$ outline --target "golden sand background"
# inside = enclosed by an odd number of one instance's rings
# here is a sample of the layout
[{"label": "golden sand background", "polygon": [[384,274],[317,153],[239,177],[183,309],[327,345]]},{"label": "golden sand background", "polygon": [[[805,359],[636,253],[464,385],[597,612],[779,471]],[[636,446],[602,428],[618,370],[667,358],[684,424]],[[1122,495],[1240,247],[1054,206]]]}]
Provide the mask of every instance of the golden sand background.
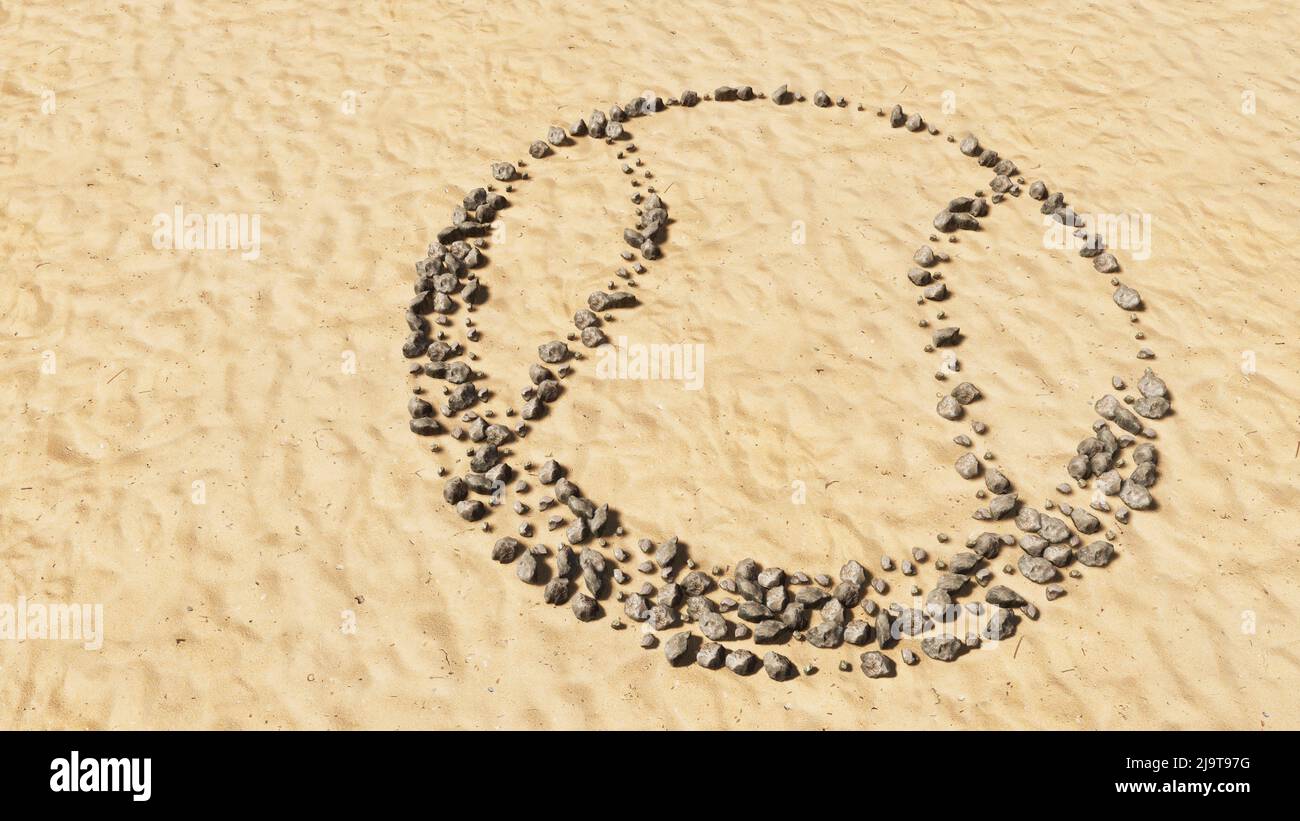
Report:
[{"label": "golden sand background", "polygon": [[[5,3],[0,9],[0,317],[0,445],[0,601],[103,602],[108,636],[98,653],[54,641],[0,642],[0,724],[6,727],[676,728],[1297,727],[1300,398],[1294,237],[1298,189],[1295,19],[1273,3],[1040,5],[929,3],[579,4],[501,3]],[[1138,377],[1137,345],[1151,345],[1177,412],[1160,425],[1160,507],[1121,530],[1120,561],[1079,581],[1011,646],[875,681],[833,670],[857,651],[784,650],[822,672],[783,684],[694,668],[676,671],[605,621],[582,625],[487,558],[491,538],[454,518],[438,498],[437,459],[406,430],[402,315],[414,263],[465,189],[487,182],[489,161],[518,158],[545,129],[651,89],[665,96],[739,82],[767,91],[784,82],[865,103],[870,111],[706,105],[631,124],[676,220],[665,258],[641,283],[646,305],[609,328],[639,341],[692,341],[707,345],[705,388],[571,378],[567,394],[519,451],[568,463],[587,494],[618,507],[632,536],[682,535],[705,568],[748,556],[812,573],[934,544],[935,532],[970,533],[973,488],[952,472],[954,427],[932,413],[937,388],[905,268],[939,204],[990,178],[940,137],[892,131],[870,114],[897,101],[957,136],[970,130],[1085,211],[1152,213],[1153,256],[1122,274],[1148,301],[1140,344],[1087,261],[1042,247],[1039,217],[1026,198],[1006,207],[951,250],[949,314],[967,332],[962,373],[984,389],[988,447],[1033,504],[1048,496],[1112,374]],[[616,267],[628,188],[608,150],[588,143],[530,166],[484,274],[493,296],[478,316],[489,375],[516,391],[533,352]],[[180,204],[190,211],[260,213],[262,256],[154,250],[151,218]],[[809,226],[806,246],[789,243],[794,220]],[[789,503],[793,481],[808,484],[807,505]],[[355,635],[339,629],[345,610],[356,613]]]}]

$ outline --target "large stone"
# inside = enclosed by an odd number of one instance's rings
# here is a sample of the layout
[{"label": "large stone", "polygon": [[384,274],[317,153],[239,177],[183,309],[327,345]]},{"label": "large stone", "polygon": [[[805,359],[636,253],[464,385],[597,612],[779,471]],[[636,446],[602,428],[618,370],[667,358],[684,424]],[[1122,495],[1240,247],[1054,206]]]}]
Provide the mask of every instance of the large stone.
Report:
[{"label": "large stone", "polygon": [[1105,567],[1114,556],[1114,546],[1108,541],[1099,540],[1077,549],[1077,558],[1080,563],[1090,567]]},{"label": "large stone", "polygon": [[986,601],[1004,608],[1012,608],[1025,606],[1026,600],[1019,594],[1007,587],[1002,585],[997,585],[988,589],[986,596]]},{"label": "large stone", "polygon": [[936,412],[943,418],[954,421],[961,418],[963,414],[963,409],[960,403],[950,395],[946,395],[938,403],[936,407]]},{"label": "large stone", "polygon": [[1000,641],[1011,637],[1014,633],[1018,618],[1012,610],[999,607],[993,609],[981,632],[982,638],[991,641]]},{"label": "large stone", "polygon": [[1155,503],[1147,488],[1131,480],[1124,481],[1118,497],[1132,510],[1144,510],[1149,508]]},{"label": "large stone", "polygon": [[549,364],[556,364],[564,362],[570,356],[570,352],[567,346],[563,341],[555,340],[541,345],[538,349],[539,358],[543,361]]},{"label": "large stone", "polygon": [[850,644],[858,646],[865,645],[871,641],[873,629],[870,623],[862,620],[853,620],[844,626],[843,631],[843,640]]},{"label": "large stone", "polygon": [[770,678],[776,681],[785,681],[796,677],[798,673],[796,668],[789,658],[774,651],[770,651],[763,656],[763,668]]},{"label": "large stone", "polygon": [[702,645],[696,656],[696,662],[702,667],[712,670],[721,668],[724,664],[727,653],[723,646],[715,642],[709,642]]},{"label": "large stone", "polygon": [[1124,310],[1135,311],[1141,307],[1142,301],[1140,294],[1134,289],[1125,285],[1121,285],[1113,292],[1113,301]]},{"label": "large stone", "polygon": [[754,630],[754,641],[758,644],[767,644],[779,642],[782,639],[787,626],[781,621],[773,619],[769,619],[758,623]]},{"label": "large stone", "polygon": [[601,608],[599,604],[595,599],[588,595],[583,593],[579,593],[574,598],[572,604],[572,608],[575,615],[580,621],[591,621],[600,617],[601,613]]},{"label": "large stone", "polygon": [[757,665],[757,657],[750,651],[743,649],[739,649],[728,653],[725,659],[725,664],[728,669],[739,675],[747,675],[753,672]]},{"label": "large stone", "polygon": [[830,649],[841,646],[844,636],[844,628],[838,623],[824,621],[809,630],[807,634],[808,642],[818,648]]},{"label": "large stone", "polygon": [[926,637],[921,641],[922,651],[928,656],[933,659],[946,662],[955,660],[965,649],[965,645],[955,637],[949,636]]},{"label": "large stone", "polygon": [[860,655],[860,667],[865,676],[869,678],[876,678],[891,677],[895,675],[896,668],[895,664],[889,657],[878,651],[869,651]]},{"label": "large stone", "polygon": [[728,622],[719,614],[711,612],[702,615],[699,619],[700,632],[707,638],[714,641],[720,641],[726,638],[728,634]]},{"label": "large stone", "polygon": [[691,632],[679,632],[668,638],[664,643],[664,653],[670,665],[679,665],[688,659],[688,653],[690,648]]},{"label": "large stone", "polygon": [[976,478],[979,474],[981,470],[981,464],[978,458],[972,453],[968,452],[959,457],[955,463],[955,468],[958,474],[964,479],[970,480]]},{"label": "large stone", "polygon": [[1017,563],[1017,567],[1022,576],[1038,584],[1045,584],[1054,580],[1057,575],[1056,567],[1044,558],[1022,555]]}]

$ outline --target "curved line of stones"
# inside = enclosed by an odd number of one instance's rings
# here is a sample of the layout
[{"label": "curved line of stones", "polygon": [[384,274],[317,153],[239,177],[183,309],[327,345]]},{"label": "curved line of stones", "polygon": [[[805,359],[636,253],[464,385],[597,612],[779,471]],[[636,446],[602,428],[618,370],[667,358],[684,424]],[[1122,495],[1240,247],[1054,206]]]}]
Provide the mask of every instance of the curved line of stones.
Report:
[{"label": "curved line of stones", "polygon": [[[1043,508],[1059,510],[1069,521],[1022,504],[1006,475],[967,450],[954,465],[964,479],[984,478],[976,498],[990,500],[972,514],[980,522],[1013,519],[1022,536],[985,532],[966,540],[966,549],[934,564],[940,575],[920,606],[878,605],[867,594],[887,595],[890,585],[854,560],[843,565],[838,578],[760,567],[753,559],[741,559],[729,578],[721,565],[703,573],[675,535],[660,543],[639,539],[637,571],[662,580],[660,589],[646,580],[635,593],[615,592],[629,619],[646,624],[641,647],[657,647],[656,631],[674,629],[682,618],[698,625],[708,642],[697,649],[690,631],[677,632],[664,643],[668,661],[748,674],[758,669],[758,658],[745,648],[728,652],[720,642],[752,638],[759,645],[800,639],[821,648],[877,643],[880,649],[862,653],[860,666],[869,678],[895,675],[895,663],[882,652],[904,638],[933,633],[936,620],[945,627],[962,613],[954,598],[975,583],[986,589],[989,617],[963,640],[943,629],[921,640],[922,651],[934,660],[951,661],[982,642],[1012,637],[1020,614],[1036,620],[1037,608],[1008,586],[996,583],[990,564],[1003,547],[1018,545],[1023,552],[1014,571],[1009,563],[1002,570],[1045,585],[1048,602],[1065,594],[1058,570],[1080,579],[1076,564],[1102,568],[1113,558],[1115,533],[1085,545],[1079,535],[1101,531],[1100,519],[1083,508],[1047,499]],[[453,316],[463,305],[466,342],[479,340],[471,314],[487,295],[474,270],[483,265],[484,238],[518,180],[528,180],[527,160],[491,164],[496,184],[470,191],[417,267],[416,295],[405,312],[411,334],[402,349],[406,358],[428,357],[427,364],[412,363],[410,372],[445,380],[442,416],[465,424],[449,429],[456,441],[470,440],[468,474],[448,480],[442,496],[466,522],[478,522],[511,491],[524,496],[532,487],[507,464],[508,444],[527,435],[529,428],[563,392],[562,383],[583,354],[557,339],[542,344],[522,396],[521,422],[509,427],[491,410],[472,410],[494,398],[467,345],[448,338]],[[579,621],[599,619],[608,578],[625,587],[633,580],[621,567],[635,559],[623,546],[612,547],[613,562],[587,542],[608,548],[607,534],[620,539],[627,535],[608,505],[592,502],[552,459],[534,473],[553,492],[536,503],[540,512],[563,504],[574,518],[551,514],[548,530],[566,529],[550,570],[543,561],[552,552],[542,543],[527,548],[511,535],[496,540],[491,558],[515,565],[520,580],[543,585],[544,601],[557,605],[570,602]],[[585,136],[613,146],[631,185],[637,226],[623,230],[627,249],[616,275],[631,289],[659,256],[670,222],[665,201],[638,155],[624,123],[677,106],[765,99],[749,87],[722,87],[702,97],[691,90],[667,101],[648,94],[564,128],[554,126],[528,149],[537,161]],[[1123,477],[1124,450],[1155,434],[1137,415],[1156,420],[1170,411],[1166,385],[1148,369],[1138,383],[1140,398],[1105,396],[1094,406],[1100,417],[1068,463],[1067,472],[1082,489],[1095,477],[1094,511],[1110,513],[1109,496],[1125,503],[1114,515],[1121,524],[1129,522],[1129,510],[1154,506],[1148,490],[1156,478],[1156,451],[1150,443],[1134,446],[1132,474]],[[977,230],[996,204],[1020,196],[1025,183],[1014,163],[967,135],[958,150],[994,172],[987,200],[982,190],[952,199],[934,219],[933,228],[955,244],[958,231]],[[1038,180],[1026,189],[1042,211],[1081,240],[1079,251],[1101,274],[1117,273],[1121,267],[1100,236],[1065,200]],[[609,343],[601,327],[616,320],[613,311],[637,306],[636,296],[611,280],[575,313],[569,339],[591,349]],[[925,244],[916,251],[907,279],[921,290],[917,304],[942,303],[950,296],[939,266],[951,258]],[[982,394],[971,382],[962,382],[941,398],[935,412],[949,421],[959,421]],[[408,405],[411,431],[426,436],[445,432],[418,384]],[[897,106],[875,112],[892,127],[938,135],[939,129]],[[897,565],[886,553],[880,570],[913,576],[929,555],[919,546]],[[798,669],[786,656],[771,650],[761,664],[774,680],[798,676]],[[926,353],[961,343],[960,327],[945,325],[932,330]],[[1131,312],[1143,307],[1138,292],[1112,278],[1114,303]],[[779,106],[806,100],[783,85],[769,96]],[[812,103],[820,108],[849,106],[819,90]],[[943,382],[961,366],[950,356],[934,378]],[[966,610],[979,619],[987,609],[980,602],[967,602]],[[969,435],[959,434],[952,441],[963,449],[974,447]],[[718,603],[707,596],[716,586],[730,595]],[[532,524],[524,520],[517,530],[522,538],[533,536]],[[521,518],[532,510],[518,499],[512,507]],[[913,665],[920,659],[905,647],[902,660]],[[810,628],[811,608],[820,608],[820,623]],[[858,605],[872,621],[851,618]],[[976,419],[972,431],[981,436],[988,428]],[[581,576],[586,592],[574,590],[573,578]],[[1111,380],[1116,391],[1127,387],[1118,375]],[[730,622],[722,614],[734,611],[742,621]],[[1068,495],[1072,486],[1063,482],[1056,491]],[[923,591],[913,583],[910,591],[915,600]],[[434,314],[435,332],[424,316]],[[1138,358],[1155,357],[1144,347]],[[470,493],[488,496],[488,506]]]}]

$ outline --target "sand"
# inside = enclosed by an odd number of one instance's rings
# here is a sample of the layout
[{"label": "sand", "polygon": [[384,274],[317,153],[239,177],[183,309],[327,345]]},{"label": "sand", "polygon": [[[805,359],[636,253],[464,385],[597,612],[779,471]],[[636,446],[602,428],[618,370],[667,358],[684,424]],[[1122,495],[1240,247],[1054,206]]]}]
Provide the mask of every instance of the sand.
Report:
[{"label": "sand", "polygon": [[[1297,728],[1300,375],[1291,240],[1299,174],[1294,25],[1266,3],[998,8],[967,4],[749,3],[728,9],[594,3],[325,3],[10,4],[0,11],[0,249],[7,264],[0,296],[0,445],[0,601],[102,603],[106,636],[98,651],[67,641],[0,641],[0,724],[17,728]],[[1152,255],[1120,275],[1147,299],[1141,344],[1086,260],[1044,247],[1038,214],[1025,197],[952,247],[950,316],[963,327],[962,374],[983,388],[988,448],[1031,502],[1048,498],[1113,373],[1137,381],[1136,347],[1150,345],[1176,411],[1159,425],[1159,510],[1137,514],[1116,541],[1121,557],[1052,603],[1011,642],[946,665],[928,660],[885,682],[833,669],[856,651],[783,650],[821,672],[786,683],[669,666],[605,620],[583,625],[488,558],[491,537],[455,518],[438,497],[437,458],[407,428],[402,314],[416,261],[466,189],[487,182],[490,161],[519,158],[548,128],[651,89],[665,96],[730,82],[841,94],[871,110],[703,106],[636,123],[635,135],[676,220],[666,254],[639,289],[647,305],[606,329],[638,341],[705,344],[706,378],[698,392],[670,382],[601,381],[580,373],[522,452],[562,460],[589,494],[615,506],[632,536],[682,536],[704,568],[748,557],[814,573],[936,544],[935,533],[970,534],[974,490],[952,471],[954,427],[932,412],[939,391],[904,271],[939,204],[990,179],[944,139],[972,131],[1085,211],[1152,214]],[[483,275],[493,297],[478,315],[485,368],[516,392],[535,351],[618,265],[627,183],[604,148],[586,143],[530,167]],[[261,255],[154,248],[152,219],[176,208],[260,215]],[[892,131],[869,114],[898,102],[938,124],[940,137]]]}]

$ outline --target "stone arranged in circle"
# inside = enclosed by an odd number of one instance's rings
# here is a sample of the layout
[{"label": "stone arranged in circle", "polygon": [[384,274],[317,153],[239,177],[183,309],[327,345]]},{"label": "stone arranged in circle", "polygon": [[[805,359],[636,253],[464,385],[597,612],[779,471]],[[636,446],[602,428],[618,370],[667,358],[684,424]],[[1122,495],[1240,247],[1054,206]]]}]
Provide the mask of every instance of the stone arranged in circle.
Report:
[{"label": "stone arranged in circle", "polygon": [[[999,640],[1014,632],[1016,608],[1035,618],[1036,608],[1004,585],[992,585],[992,570],[977,565],[1017,539],[988,532],[967,543],[970,550],[935,564],[942,572],[921,610],[863,600],[869,586],[883,597],[888,588],[883,579],[870,580],[857,561],[844,565],[839,583],[822,574],[811,588],[807,574],[738,565],[733,578],[722,579],[722,588],[745,599],[723,609],[755,624],[754,640],[761,644],[794,639],[827,650],[845,643],[861,646],[875,638],[882,647],[928,629],[930,618],[946,623],[958,606],[954,600],[974,580],[985,588],[992,615],[982,634],[969,634],[964,642],[954,636],[925,636],[920,649],[931,659],[949,661],[985,639]],[[488,507],[468,494],[494,495],[512,479],[501,446],[524,436],[529,426],[491,424],[471,411],[462,420],[468,427],[455,427],[455,416],[491,399],[491,392],[480,385],[485,375],[457,357],[466,353],[461,344],[445,337],[451,314],[481,303],[485,290],[471,269],[483,265],[482,238],[497,212],[509,205],[501,194],[482,188],[471,190],[417,268],[420,279],[405,314],[411,333],[402,351],[409,359],[428,355],[427,365],[412,364],[411,372],[446,381],[442,408],[416,395],[408,401],[411,431],[428,437],[444,433],[437,411],[449,420],[452,436],[479,444],[469,455],[470,473],[447,481],[443,496],[469,522],[487,515]],[[1103,420],[1069,463],[1067,472],[1082,485],[1093,479],[1099,493],[1089,506],[1102,514],[1109,510],[1106,496],[1124,502],[1115,518],[1126,523],[1129,511],[1154,507],[1149,489],[1157,479],[1155,448],[1145,443],[1132,452],[1133,469],[1125,478],[1122,449],[1134,446],[1134,438],[1155,436],[1139,419],[1161,419],[1171,411],[1165,384],[1148,369],[1139,386],[1140,398],[1103,396],[1094,407]],[[1079,536],[1101,531],[1101,519],[1082,507],[1060,504],[1065,521],[1022,506],[1002,470],[984,465],[975,453],[963,453],[955,464],[959,476],[970,480],[982,474],[991,499],[973,518],[994,521],[1014,515],[1024,553],[1015,568],[1032,583],[1045,584],[1074,558],[1083,566],[1104,566],[1114,554],[1110,541],[1093,541],[1084,547]],[[614,592],[628,617],[660,630],[677,625],[683,616],[676,611],[685,597],[685,620],[697,624],[709,641],[694,656],[700,667],[751,672],[757,661],[747,650],[726,653],[719,640],[748,638],[749,627],[727,623],[707,596],[714,582],[688,559],[679,571],[676,538],[653,550],[659,562],[647,560],[638,565],[643,573],[658,573],[665,585],[638,593]],[[594,620],[604,614],[598,600],[608,580],[625,585],[628,575],[588,547],[576,561],[567,544],[556,550],[556,576],[543,586],[543,599],[552,604],[569,602],[579,620]],[[540,484],[556,486],[554,496],[538,500],[538,511],[558,503],[574,517],[551,516],[571,545],[598,538],[601,548],[610,507],[584,498],[552,459],[537,473]],[[549,365],[561,365],[558,376],[534,363],[519,415],[529,422],[545,415],[545,405],[561,399],[560,381],[571,372],[568,362],[584,358],[558,338],[539,346],[538,359]],[[667,102],[650,94],[576,122],[568,131],[574,136],[621,138],[625,122],[679,105],[690,109],[702,101],[690,90]],[[613,286],[607,289],[590,294],[587,307],[575,312],[568,339],[594,349],[609,341],[602,327],[613,309],[636,307],[636,295]],[[636,191],[632,200],[641,206],[635,228],[625,229],[624,239],[648,261],[660,258],[668,216],[661,196],[650,187]],[[1001,195],[1019,196],[1021,183],[1015,163],[986,148],[972,135],[962,140],[959,150],[996,174],[989,184],[995,204]],[[514,563],[517,577],[528,583],[544,581],[545,546],[526,547],[511,536],[495,542],[491,556],[501,563]],[[978,192],[952,198],[933,222],[939,231],[980,230],[979,219],[990,214],[990,203]],[[914,253],[908,279],[922,289],[922,301],[939,302],[952,295],[941,273],[928,270],[949,258],[924,245]],[[1037,181],[1027,190],[1044,212],[1065,225],[1079,227],[1082,221],[1066,204],[1064,195]],[[1120,270],[1118,262],[1097,236],[1082,228],[1076,233],[1086,241],[1079,253],[1105,274]],[[971,382],[961,382],[935,408],[947,420],[961,419],[964,407],[982,398]],[[529,144],[529,157],[541,161],[571,141],[563,128],[551,126],[546,138]],[[768,652],[763,665],[773,679],[784,680],[799,673],[795,664],[780,653]],[[690,632],[677,632],[663,643],[670,662],[689,661]],[[927,130],[922,116],[893,107],[889,124],[915,132]],[[1113,280],[1115,304],[1128,311],[1141,310],[1142,300],[1135,290]],[[893,675],[893,662],[879,653],[863,655],[864,674]],[[927,351],[960,343],[956,326],[934,329]],[[498,183],[529,179],[513,164],[499,161],[490,169]],[[752,88],[723,86],[714,91],[715,101],[753,99]],[[783,86],[770,96],[779,106],[806,100]],[[819,89],[811,101],[819,108],[847,105]],[[574,595],[570,578],[578,569],[587,592]],[[1048,584],[1048,601],[1064,596],[1062,585]],[[634,157],[635,145],[619,143],[619,157]],[[466,338],[477,342],[479,330],[466,318]],[[851,618],[859,603],[872,622]],[[903,661],[916,664],[917,655],[905,646]],[[969,435],[953,438],[961,446],[972,447]],[[1116,438],[1105,423],[1113,423],[1125,433]],[[625,562],[628,553],[615,545],[614,556]],[[918,571],[911,561],[903,562],[906,575]],[[987,428],[977,420],[971,427],[981,436]],[[645,636],[642,646],[657,646],[653,635]],[[513,508],[522,515],[529,508],[516,501]],[[913,551],[918,564],[924,560],[924,551]],[[518,530],[525,538],[530,531],[526,522]],[[888,572],[893,564],[883,557],[881,566]],[[639,261],[634,267],[638,276],[646,271]],[[689,568],[679,584],[672,580]],[[959,370],[954,359],[946,369]],[[1154,356],[1144,348],[1139,357]]]}]

